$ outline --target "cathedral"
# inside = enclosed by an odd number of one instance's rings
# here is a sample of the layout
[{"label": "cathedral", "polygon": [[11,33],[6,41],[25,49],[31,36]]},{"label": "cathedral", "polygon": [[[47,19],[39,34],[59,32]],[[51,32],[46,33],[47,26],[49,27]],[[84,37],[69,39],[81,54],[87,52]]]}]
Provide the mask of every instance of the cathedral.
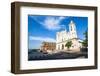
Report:
[{"label": "cathedral", "polygon": [[70,46],[70,50],[75,51],[80,51],[80,49],[82,46],[82,44],[81,44],[79,39],[77,35],[77,32],[75,23],[71,20],[69,24],[69,31],[66,30],[66,29],[56,33],[56,50],[62,51],[66,51],[69,49],[65,46],[68,41],[71,41],[72,43],[71,48]]}]

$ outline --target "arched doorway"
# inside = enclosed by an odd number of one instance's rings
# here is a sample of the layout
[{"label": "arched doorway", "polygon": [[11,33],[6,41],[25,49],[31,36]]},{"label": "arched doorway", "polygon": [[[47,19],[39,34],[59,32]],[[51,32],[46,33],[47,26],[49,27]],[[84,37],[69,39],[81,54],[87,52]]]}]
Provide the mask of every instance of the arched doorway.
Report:
[{"label": "arched doorway", "polygon": [[62,43],[62,49],[64,49],[64,45]]}]

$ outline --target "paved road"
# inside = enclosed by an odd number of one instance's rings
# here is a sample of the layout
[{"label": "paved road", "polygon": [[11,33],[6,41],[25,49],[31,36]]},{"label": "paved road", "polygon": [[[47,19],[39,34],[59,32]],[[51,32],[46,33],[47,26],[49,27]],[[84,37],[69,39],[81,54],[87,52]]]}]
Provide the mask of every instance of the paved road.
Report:
[{"label": "paved road", "polygon": [[41,52],[34,51],[30,51],[28,54],[28,60],[51,60],[55,59],[53,60],[58,59],[69,59],[82,58],[87,58],[88,56],[87,57],[87,52],[75,53],[71,53],[61,52],[53,54],[45,54]]}]

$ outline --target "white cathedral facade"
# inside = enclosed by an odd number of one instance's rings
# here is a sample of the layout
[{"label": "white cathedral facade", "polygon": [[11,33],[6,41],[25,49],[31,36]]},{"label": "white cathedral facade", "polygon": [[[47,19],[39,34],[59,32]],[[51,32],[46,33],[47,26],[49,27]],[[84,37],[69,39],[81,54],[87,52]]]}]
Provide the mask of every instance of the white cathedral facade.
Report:
[{"label": "white cathedral facade", "polygon": [[61,51],[65,50],[65,51],[69,49],[64,45],[69,41],[72,41],[72,46],[71,44],[70,50],[75,50],[73,51],[77,50],[75,51],[80,51],[80,49],[82,46],[82,45],[79,41],[77,34],[76,26],[74,22],[71,20],[69,24],[69,31],[66,30],[66,29],[62,31],[56,33],[56,50],[63,50]]}]

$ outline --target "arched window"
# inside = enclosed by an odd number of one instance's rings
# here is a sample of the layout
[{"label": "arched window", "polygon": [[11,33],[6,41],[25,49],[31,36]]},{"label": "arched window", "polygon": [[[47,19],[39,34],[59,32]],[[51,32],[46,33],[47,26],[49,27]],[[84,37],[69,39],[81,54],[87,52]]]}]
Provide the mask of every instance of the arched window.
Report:
[{"label": "arched window", "polygon": [[71,27],[71,32],[72,30],[72,25]]}]

